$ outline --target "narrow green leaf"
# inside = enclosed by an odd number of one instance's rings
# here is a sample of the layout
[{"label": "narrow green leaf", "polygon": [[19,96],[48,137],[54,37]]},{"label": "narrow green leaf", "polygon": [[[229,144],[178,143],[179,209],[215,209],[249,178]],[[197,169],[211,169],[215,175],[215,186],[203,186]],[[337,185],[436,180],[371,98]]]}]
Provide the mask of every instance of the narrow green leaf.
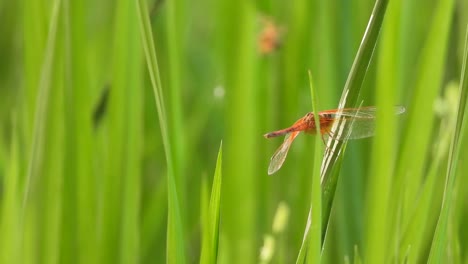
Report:
[{"label": "narrow green leaf", "polygon": [[167,87],[165,87],[168,111],[167,121],[169,131],[171,131],[170,141],[173,158],[174,175],[178,189],[182,221],[184,225],[185,219],[184,212],[187,211],[186,200],[186,173],[184,173],[186,157],[186,138],[188,134],[184,128],[183,111],[184,101],[183,103],[182,88],[185,87],[186,73],[184,69],[186,42],[184,38],[185,34],[186,16],[184,11],[185,5],[185,1],[175,0],[167,2],[166,31],[167,48],[168,56],[168,69],[167,73],[169,78]]},{"label": "narrow green leaf", "polygon": [[[451,139],[453,136],[453,130],[447,128],[455,126],[458,97],[458,84],[450,83],[445,89],[445,97],[440,99],[441,105],[446,105],[447,112],[443,115],[439,127],[439,132],[436,137],[436,140],[430,166],[429,166],[425,181],[422,187],[421,194],[418,199],[413,202],[413,212],[408,222],[401,223],[402,236],[399,248],[398,258],[401,263],[406,259],[410,263],[426,261],[428,253],[426,249],[430,246],[433,236],[438,217],[440,215],[441,203],[444,189],[439,187],[444,185],[444,178],[440,177],[443,173],[443,168],[447,160]],[[409,248],[412,254],[406,255]]]},{"label": "narrow green leaf", "polygon": [[[388,0],[377,0],[375,4],[366,29],[351,69],[340,100],[339,108],[356,107],[361,87],[372,57],[375,48],[382,23],[385,13]],[[323,205],[322,224],[322,235],[324,238],[328,225],[328,221],[330,214],[339,173],[334,168],[338,162],[344,151],[343,146],[346,142],[329,140],[326,147],[331,150],[326,153],[322,163],[321,181],[322,187]],[[338,127],[345,121],[341,120],[333,127]]]},{"label": "narrow green leaf", "polygon": [[172,152],[170,142],[163,96],[161,82],[156,54],[149,16],[149,13],[146,5],[146,1],[139,0],[137,5],[138,15],[143,46],[147,63],[150,78],[153,89],[155,100],[164,147],[167,166],[168,188],[168,220],[167,235],[166,254],[167,263],[185,263],[185,257],[183,227],[180,215],[180,210],[178,198],[177,189],[172,158]]},{"label": "narrow green leaf", "polygon": [[[454,1],[450,0],[435,1],[433,18],[425,32],[428,32],[425,40],[421,45],[421,49],[414,75],[414,88],[412,92],[413,96],[407,106],[406,124],[401,141],[401,147],[398,158],[396,172],[393,178],[391,194],[395,198],[389,206],[388,212],[390,212],[389,223],[390,229],[390,241],[389,246],[394,247],[390,252],[402,259],[410,245],[400,245],[403,233],[401,225],[405,226],[414,219],[415,207],[415,200],[419,200],[421,183],[425,179],[432,180],[424,176],[425,168],[432,140],[432,129],[435,119],[434,110],[434,102],[439,93],[443,79],[449,37],[450,27],[453,14]],[[409,255],[409,259],[422,254],[426,256],[427,252],[414,252]],[[413,10],[415,15],[421,10]],[[434,203],[440,204],[439,200]],[[412,249],[417,251],[417,247]]]},{"label": "narrow green leaf", "polygon": [[209,209],[209,201],[210,199],[209,194],[209,190],[207,177],[203,174],[201,186],[200,212],[201,232],[201,246],[200,263],[204,264],[205,263],[209,263],[209,255],[208,253],[210,249],[210,240]]},{"label": "narrow green leaf", "polygon": [[[50,90],[49,102],[46,114],[47,116],[44,137],[44,146],[47,146],[47,151],[44,150],[43,169],[39,172],[41,176],[38,185],[42,191],[37,193],[37,197],[40,203],[36,203],[36,209],[40,208],[39,221],[40,225],[38,225],[40,236],[43,242],[40,246],[42,261],[44,263],[59,263],[60,253],[62,210],[63,197],[64,161],[67,156],[62,153],[66,153],[65,144],[65,123],[64,78],[65,74],[64,69],[64,40],[63,27],[61,27],[57,34],[57,45],[55,51],[56,54],[53,65],[53,75]],[[60,15],[60,25],[63,20],[63,15]]]},{"label": "narrow green leaf", "polygon": [[225,123],[223,127],[224,166],[223,173],[224,177],[223,200],[223,207],[230,209],[223,212],[223,224],[221,230],[221,236],[224,240],[220,243],[219,258],[224,256],[232,262],[247,263],[255,261],[257,257],[257,248],[260,243],[260,238],[258,226],[256,222],[260,214],[258,193],[260,186],[258,184],[261,173],[258,169],[258,143],[262,133],[257,127],[260,121],[257,109],[258,94],[256,88],[256,57],[257,51],[255,47],[254,22],[256,11],[250,1],[243,1],[215,1],[221,4],[223,9],[219,13],[221,19],[225,21],[220,29],[225,40],[223,62],[222,85],[226,92],[222,119],[217,122]]},{"label": "narrow green leaf", "polygon": [[7,263],[22,262],[21,253],[21,240],[20,211],[20,191],[19,193],[20,166],[18,134],[16,120],[13,120],[13,124],[12,139],[9,153],[8,166],[8,170],[3,180],[4,184],[1,207],[1,214],[0,231],[2,235],[1,237],[0,260],[1,263]]},{"label": "narrow green leaf", "polygon": [[446,176],[446,180],[443,200],[442,209],[438,222],[429,257],[429,263],[440,263],[445,261],[444,255],[446,251],[448,236],[447,232],[449,220],[453,213],[452,207],[456,199],[454,191],[456,179],[456,175],[460,152],[460,142],[466,134],[466,122],[465,117],[468,111],[466,104],[468,93],[468,26],[467,28],[465,42],[463,65],[462,67],[460,87],[460,100],[458,106],[458,112],[457,121],[455,125],[453,138],[452,139]]},{"label": "narrow green leaf", "polygon": [[307,255],[307,263],[319,263],[321,259],[322,239],[322,207],[321,209],[322,203],[321,197],[322,195],[320,179],[320,167],[319,165],[323,155],[322,141],[318,138],[320,134],[320,121],[318,113],[318,104],[317,93],[313,84],[312,74],[309,70],[309,83],[311,96],[312,110],[314,118],[316,132],[314,159],[312,174],[311,203],[301,246],[296,261],[297,264],[301,263],[305,263],[306,257]]},{"label": "narrow green leaf", "polygon": [[34,114],[34,122],[33,137],[25,183],[24,187],[22,203],[22,213],[24,218],[25,212],[30,192],[31,185],[31,181],[35,178],[37,173],[40,169],[42,163],[43,157],[44,132],[45,128],[46,113],[48,105],[52,74],[53,63],[54,61],[56,41],[57,30],[60,13],[61,0],[55,0],[53,3],[53,8],[50,22],[46,47],[43,64],[41,70],[41,74],[38,87],[38,94],[35,113]]},{"label": "narrow green leaf", "polygon": [[[124,151],[125,167],[123,172],[122,205],[122,220],[120,230],[120,259],[121,263],[137,263],[141,261],[140,230],[141,187],[140,176],[142,171],[141,166],[141,162],[143,127],[143,90],[141,74],[144,69],[144,64],[141,63],[141,39],[139,38],[138,23],[129,23],[129,30],[123,33],[126,34],[125,40],[121,40],[126,43],[126,49],[128,53],[126,66],[127,70],[126,76],[128,85],[131,89],[126,89],[126,101],[127,103],[125,121],[126,120],[125,132],[126,132]],[[128,7],[127,11],[128,21],[137,21],[136,2],[132,0],[128,2]]]},{"label": "narrow green leaf", "polygon": [[[77,225],[76,234],[64,228],[63,249],[63,262],[75,260],[73,247],[78,247],[82,253],[78,261],[82,263],[97,263],[98,259],[97,230],[97,216],[97,195],[94,188],[96,175],[92,173],[93,151],[91,129],[91,124],[89,120],[91,105],[89,100],[91,92],[89,82],[87,55],[89,48],[86,32],[86,1],[72,1],[68,0],[64,4],[65,8],[66,30],[68,31],[66,43],[68,52],[67,57],[69,63],[66,64],[68,77],[66,84],[70,88],[67,92],[68,97],[67,105],[71,106],[66,109],[69,116],[65,121],[68,128],[68,149],[67,180],[65,184],[66,191],[64,193],[65,199],[70,202],[64,209],[64,225]],[[77,246],[73,243],[77,238]]]},{"label": "narrow green leaf", "polygon": [[380,52],[377,59],[378,66],[376,88],[376,105],[380,111],[377,112],[375,136],[373,140],[373,149],[370,170],[370,174],[366,199],[367,206],[365,227],[366,225],[364,259],[370,263],[381,263],[388,259],[388,237],[390,236],[388,208],[390,200],[391,182],[394,171],[396,151],[398,147],[396,133],[397,118],[394,113],[394,107],[400,103],[396,102],[397,94],[396,89],[398,82],[394,75],[388,73],[398,72],[398,68],[396,52],[397,51],[399,26],[399,1],[392,1],[389,5],[384,25],[381,39]]},{"label": "narrow green leaf", "polygon": [[[434,102],[440,90],[449,40],[450,25],[452,20],[454,3],[454,0],[441,0],[437,2],[432,21],[429,28],[427,38],[422,49],[418,64],[413,97],[411,104],[407,106],[408,110],[407,117],[407,125],[402,142],[401,152],[394,180],[394,190],[393,195],[403,201],[403,208],[402,221],[406,222],[411,215],[413,202],[417,195],[422,178],[430,144],[434,119],[433,111]],[[406,188],[404,198],[399,192]]]},{"label": "narrow green leaf", "polygon": [[357,245],[355,245],[354,250],[354,257],[353,264],[361,264],[362,262],[362,261],[361,257],[359,253],[359,249]]},{"label": "narrow green leaf", "polygon": [[311,200],[310,210],[311,218],[310,234],[311,238],[309,239],[307,262],[310,263],[321,263],[322,235],[322,196],[320,170],[320,165],[323,155],[323,150],[322,141],[319,137],[320,133],[320,121],[318,113],[318,103],[317,92],[314,85],[311,72],[309,70],[309,77],[311,97],[312,109],[314,116],[315,126],[316,132],[315,145],[314,160],[312,173]]},{"label": "narrow green leaf", "polygon": [[201,259],[200,262],[204,264],[217,263],[218,250],[219,232],[220,209],[221,197],[222,171],[222,142],[219,148],[215,171],[209,206],[208,213],[208,217],[204,225],[207,230],[205,231],[207,236],[207,240],[204,240],[205,245],[202,245]]},{"label": "narrow green leaf", "polygon": [[298,256],[296,260],[296,264],[302,264],[306,262],[306,258],[308,249],[310,244],[311,235],[310,234],[310,228],[312,219],[311,216],[311,211],[309,211],[303,238],[301,246],[299,251]]}]

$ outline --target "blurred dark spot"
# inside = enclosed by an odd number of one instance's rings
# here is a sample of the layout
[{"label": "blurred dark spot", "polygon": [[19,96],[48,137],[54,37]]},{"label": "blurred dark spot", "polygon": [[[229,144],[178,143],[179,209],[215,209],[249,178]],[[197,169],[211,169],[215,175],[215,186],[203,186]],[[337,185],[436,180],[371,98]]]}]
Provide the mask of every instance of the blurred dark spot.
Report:
[{"label": "blurred dark spot", "polygon": [[110,89],[110,85],[108,84],[106,85],[105,85],[97,105],[96,106],[94,110],[93,116],[93,120],[94,128],[97,129],[107,111],[109,98]]},{"label": "blurred dark spot", "polygon": [[160,8],[164,1],[165,0],[155,0],[152,5],[150,10],[150,14],[149,14],[151,18],[155,16]]}]

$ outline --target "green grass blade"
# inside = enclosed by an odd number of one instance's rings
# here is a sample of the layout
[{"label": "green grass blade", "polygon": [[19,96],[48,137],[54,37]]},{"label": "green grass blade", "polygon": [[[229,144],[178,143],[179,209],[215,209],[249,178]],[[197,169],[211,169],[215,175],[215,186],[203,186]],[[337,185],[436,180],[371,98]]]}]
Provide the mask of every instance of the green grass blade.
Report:
[{"label": "green grass blade", "polygon": [[[313,168],[312,172],[311,201],[310,211],[311,217],[310,236],[308,249],[307,262],[310,263],[321,263],[322,235],[322,196],[320,170],[320,165],[323,155],[323,151],[322,140],[317,136],[315,139],[315,147]],[[316,130],[316,134],[320,136],[320,122],[318,114],[318,109],[320,109],[318,103],[320,101],[317,97],[317,92],[314,85],[311,72],[309,70],[309,77],[311,97],[312,109],[314,114],[314,118]]]},{"label": "green grass blade", "polygon": [[203,232],[207,237],[207,239],[203,239],[204,244],[202,245],[202,249],[200,263],[217,263],[219,232],[220,209],[221,195],[222,173],[222,143],[221,143],[218,154],[212,188],[207,218],[204,227],[209,229]]},{"label": "green grass blade", "polygon": [[185,263],[185,255],[183,235],[183,228],[181,218],[176,184],[172,159],[172,152],[169,137],[169,133],[167,125],[165,109],[157,59],[149,17],[149,13],[146,5],[146,1],[139,0],[137,5],[141,35],[150,78],[153,89],[158,116],[161,129],[161,133],[164,147],[167,166],[168,188],[168,224],[167,231],[166,258],[168,263]]},{"label": "green grass blade", "polygon": [[19,184],[20,176],[20,158],[18,136],[16,120],[14,120],[11,145],[9,153],[8,170],[3,180],[4,180],[3,192],[1,207],[1,215],[0,230],[2,234],[1,238],[0,259],[0,263],[7,263],[22,262],[21,253],[21,239],[20,212],[21,204]]},{"label": "green grass blade", "polygon": [[[24,60],[23,72],[24,76],[24,89],[25,91],[21,106],[21,111],[18,116],[22,118],[19,127],[23,127],[24,133],[24,139],[29,149],[34,143],[34,119],[37,114],[37,107],[38,87],[41,77],[41,70],[44,63],[44,58],[47,34],[50,26],[44,18],[45,14],[44,5],[42,0],[36,0],[22,6],[23,12],[19,15],[22,19],[22,29],[24,39],[22,43],[24,48],[23,52]],[[42,20],[42,24],[37,22]]]},{"label": "green grass blade", "polygon": [[389,5],[381,39],[380,52],[378,55],[378,64],[376,90],[376,105],[380,111],[377,112],[376,125],[376,134],[373,141],[373,149],[371,163],[369,182],[367,187],[368,191],[366,198],[367,208],[366,217],[365,252],[364,260],[370,263],[384,263],[388,258],[388,244],[389,229],[387,228],[389,223],[388,208],[390,196],[392,175],[394,173],[396,149],[397,145],[396,138],[396,117],[394,113],[394,106],[399,104],[396,102],[397,94],[397,79],[393,75],[389,73],[398,71],[397,58],[396,54],[398,41],[398,21],[399,1],[393,1]]},{"label": "green grass blade", "polygon": [[[129,30],[125,32],[126,46],[126,51],[132,54],[127,56],[126,69],[127,82],[132,89],[126,89],[126,100],[127,104],[125,117],[126,123],[125,129],[126,135],[126,140],[124,156],[126,166],[123,172],[122,205],[122,220],[120,230],[120,259],[121,263],[137,263],[141,261],[140,230],[141,187],[140,176],[142,171],[141,166],[141,162],[143,127],[143,88],[141,76],[145,65],[141,63],[141,38],[139,38],[138,23],[129,23]],[[129,21],[137,21],[136,1],[128,1],[128,6],[126,12]]]},{"label": "green grass blade", "polygon": [[[387,5],[389,0],[376,0],[374,8],[369,21],[347,80],[342,95],[339,105],[340,108],[356,106],[361,87],[372,57],[373,52],[375,48]],[[323,219],[322,232],[324,237],[328,224],[328,221],[332,206],[333,198],[335,192],[338,174],[334,168],[340,157],[343,141],[332,141],[333,145],[327,145],[332,151],[328,152],[323,160],[321,177],[323,200]],[[339,126],[341,122],[336,125]]]},{"label": "green grass blade", "polygon": [[460,153],[460,142],[466,134],[466,122],[465,117],[468,110],[466,103],[468,95],[468,26],[467,28],[465,42],[464,57],[461,75],[460,92],[460,100],[458,106],[458,114],[453,137],[452,139],[448,165],[447,169],[446,180],[442,209],[434,236],[428,263],[440,263],[445,261],[444,256],[448,242],[448,236],[447,231],[448,227],[448,223],[453,213],[453,205],[456,198],[454,195],[457,169]]},{"label": "green grass blade", "polygon": [[183,61],[186,49],[184,35],[186,22],[184,23],[185,16],[184,11],[184,1],[177,0],[167,2],[167,14],[166,18],[168,63],[169,68],[167,73],[169,76],[167,91],[168,115],[168,125],[171,132],[170,142],[173,156],[174,174],[178,188],[179,198],[183,223],[185,220],[184,213],[186,211],[186,182],[184,170],[185,168],[186,152],[185,148],[187,144],[185,143],[186,137],[183,126],[183,104],[182,88],[186,85],[183,80],[186,80]]},{"label": "green grass blade", "polygon": [[[133,260],[138,258],[135,247],[138,235],[129,229],[133,228],[131,221],[135,221],[135,212],[138,208],[128,209],[132,206],[137,206],[135,189],[138,184],[137,179],[129,179],[134,168],[137,157],[127,158],[128,151],[133,152],[133,147],[138,148],[138,141],[135,146],[128,145],[136,135],[132,129],[139,129],[135,127],[130,128],[128,124],[136,125],[135,121],[129,121],[129,118],[138,118],[138,106],[134,101],[138,96],[140,84],[138,80],[138,69],[142,69],[141,62],[138,58],[141,51],[137,34],[138,30],[138,21],[136,17],[136,9],[135,2],[131,0],[120,0],[115,3],[114,15],[112,52],[111,85],[108,113],[108,126],[106,131],[108,144],[106,144],[107,152],[104,158],[106,165],[103,175],[99,179],[101,199],[101,205],[98,223],[104,223],[100,226],[99,239],[99,262],[110,263],[116,263],[122,257]],[[123,249],[121,243],[127,243]],[[129,241],[121,241],[122,237]],[[90,113],[88,119],[92,118]]]},{"label": "green grass blade", "polygon": [[141,247],[142,255],[146,257],[151,255],[154,251],[153,246],[154,240],[157,236],[158,232],[162,233],[161,229],[164,227],[164,223],[166,219],[165,215],[167,215],[167,187],[166,178],[163,178],[161,181],[159,186],[153,192],[148,202],[149,206],[142,212],[142,222],[140,226],[142,239],[141,243]]},{"label": "green grass blade", "polygon": [[95,180],[95,175],[92,171],[93,152],[91,124],[89,120],[91,110],[89,81],[86,56],[89,51],[86,33],[86,28],[82,26],[86,23],[85,2],[81,1],[65,1],[65,16],[68,33],[66,42],[67,48],[68,70],[69,77],[67,85],[69,89],[67,105],[73,106],[67,109],[69,115],[67,119],[68,133],[68,170],[64,196],[69,203],[64,209],[64,225],[78,225],[76,234],[64,229],[62,258],[64,262],[75,260],[73,249],[76,245],[74,240],[77,239],[77,246],[83,253],[78,261],[85,263],[97,263],[98,259],[97,230],[97,217],[91,217],[97,215],[97,195],[94,188]]},{"label": "green grass blade", "polygon": [[309,246],[311,244],[310,239],[311,241],[310,228],[312,219],[311,218],[311,211],[309,211],[303,238],[301,246],[296,260],[296,264],[301,264],[306,263],[306,258]]},{"label": "green grass blade", "polygon": [[437,2],[437,6],[426,40],[422,49],[420,58],[418,64],[413,97],[411,104],[407,106],[408,111],[407,116],[407,126],[405,131],[405,135],[402,140],[402,146],[396,176],[394,180],[395,191],[394,195],[400,199],[401,195],[399,191],[405,189],[406,196],[403,199],[403,222],[406,222],[406,218],[410,216],[411,207],[418,191],[423,174],[424,167],[430,145],[434,118],[433,111],[434,101],[439,93],[443,76],[445,60],[447,49],[451,19],[453,14],[454,0],[442,0]]},{"label": "green grass blade", "polygon": [[[396,198],[389,206],[390,218],[390,246],[395,247],[392,251],[400,259],[405,258],[406,252],[409,245],[400,245],[402,237],[402,229],[411,221],[414,216],[415,201],[419,199],[421,183],[424,178],[424,172],[432,140],[432,129],[435,119],[433,107],[441,86],[449,41],[449,32],[453,14],[454,3],[450,0],[446,1],[437,1],[437,6],[434,10],[433,18],[429,28],[426,39],[422,45],[420,54],[415,71],[413,95],[412,99],[407,107],[406,127],[403,133],[396,172],[393,178],[392,196]],[[424,252],[414,252],[409,259],[417,255],[428,254]],[[435,201],[438,205],[441,201]]]},{"label": "green grass blade", "polygon": [[[44,151],[43,170],[40,171],[42,176],[38,186],[42,192],[37,192],[38,199],[40,203],[36,204],[39,211],[40,230],[39,234],[43,242],[40,247],[43,263],[59,263],[61,236],[61,221],[63,205],[63,189],[64,161],[66,157],[63,153],[65,152],[65,120],[64,81],[65,71],[64,73],[63,27],[60,27],[57,36],[57,46],[55,51],[56,55],[54,60],[53,77],[50,89],[50,99],[47,111],[47,118],[44,141],[44,146],[47,146],[47,151]],[[63,15],[60,15],[60,21],[63,21]]]},{"label": "green grass blade", "polygon": [[232,262],[249,263],[257,259],[257,247],[260,243],[259,229],[255,222],[259,214],[257,194],[260,187],[258,183],[261,173],[257,165],[258,156],[255,154],[257,150],[257,142],[261,139],[262,132],[258,128],[259,121],[256,102],[259,98],[255,89],[256,65],[255,56],[256,55],[254,32],[254,18],[255,10],[249,1],[216,1],[222,4],[223,11],[218,12],[226,19],[222,29],[226,42],[224,57],[224,76],[222,84],[226,88],[226,93],[223,119],[224,127],[223,146],[225,150],[223,154],[224,160],[223,179],[223,207],[230,209],[223,212],[223,224],[220,232],[224,242],[220,242],[219,258],[225,257]]},{"label": "green grass blade", "polygon": [[43,64],[41,69],[41,73],[38,90],[38,94],[35,113],[34,114],[34,124],[32,145],[29,160],[22,201],[22,213],[24,217],[30,191],[31,181],[35,178],[43,159],[43,147],[46,113],[48,105],[52,74],[52,70],[55,53],[56,39],[58,23],[59,20],[61,1],[59,0],[54,1],[52,14],[50,22],[48,36],[45,53]]},{"label": "green grass blade", "polygon": [[209,263],[209,255],[208,253],[210,249],[210,240],[209,242],[210,237],[209,214],[209,210],[210,202],[208,182],[207,177],[203,174],[202,179],[200,195],[200,211],[201,233],[201,245],[200,262],[201,264],[205,263]]},{"label": "green grass blade", "polygon": [[[321,259],[322,239],[321,229],[322,223],[322,209],[320,175],[320,167],[319,165],[323,155],[322,141],[317,137],[315,140],[315,145],[314,160],[312,174],[311,203],[301,246],[296,260],[296,264],[303,263],[307,260],[307,263],[319,263]],[[317,94],[313,85],[312,73],[309,70],[309,79],[311,96],[312,108],[314,115],[317,136],[320,135],[320,125],[318,113]]]},{"label": "green grass blade", "polygon": [[[430,255],[433,262],[463,263],[468,261],[467,192],[463,189],[467,184],[468,131],[461,126],[447,172],[451,142],[456,126],[460,79],[468,18],[468,0],[361,0],[299,1],[292,5],[283,1],[247,1],[121,0],[113,1],[31,0],[26,1],[0,1],[0,59],[0,205],[0,263],[185,263],[281,263],[426,262]],[[349,142],[347,151],[325,161],[323,178],[317,183],[320,136],[303,133],[296,138],[281,169],[273,176],[266,175],[270,157],[283,141],[281,137],[265,140],[263,134],[290,126],[307,112],[316,112],[335,108],[346,82],[346,104],[378,107],[374,137]],[[217,156],[222,160],[222,186],[216,187],[215,165]],[[394,105],[404,105],[408,111],[402,115],[389,115]],[[307,89],[307,68],[314,74],[312,92]],[[222,203],[209,201],[219,187]],[[273,50],[263,54],[261,47],[269,40]],[[366,27],[375,4],[371,23]],[[11,115],[18,122],[12,126]],[[218,139],[223,138],[221,152]]]},{"label": "green grass blade", "polygon": [[[20,231],[22,242],[22,250],[32,255],[39,251],[43,254],[37,256],[41,261],[49,263],[57,263],[59,259],[59,247],[62,192],[63,156],[62,144],[64,139],[63,115],[63,55],[63,47],[60,23],[62,16],[61,0],[53,1],[46,46],[44,52],[38,88],[34,118],[33,138],[23,188],[20,223],[21,227]],[[41,238],[42,244],[36,245],[34,238],[37,234]],[[35,213],[40,211],[38,206],[42,201],[45,205],[41,207],[40,215]],[[24,262],[32,260],[25,257]],[[47,151],[44,150],[47,145]]]}]

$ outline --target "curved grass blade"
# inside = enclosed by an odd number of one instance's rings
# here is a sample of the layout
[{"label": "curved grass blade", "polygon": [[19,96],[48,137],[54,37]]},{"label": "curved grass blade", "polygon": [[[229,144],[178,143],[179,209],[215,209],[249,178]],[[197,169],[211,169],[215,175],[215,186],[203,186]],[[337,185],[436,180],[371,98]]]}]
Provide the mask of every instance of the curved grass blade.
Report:
[{"label": "curved grass blade", "polygon": [[466,122],[465,117],[468,110],[466,106],[466,102],[468,94],[468,26],[467,28],[465,42],[464,57],[461,75],[460,92],[460,99],[458,107],[458,115],[450,150],[446,178],[446,182],[441,213],[437,225],[429,257],[428,263],[441,263],[445,261],[443,257],[446,250],[448,238],[447,229],[452,213],[453,215],[452,209],[455,199],[454,192],[457,168],[460,154],[461,141],[466,133]]},{"label": "curved grass blade", "polygon": [[46,112],[50,95],[50,90],[52,74],[52,70],[55,52],[57,31],[59,16],[60,12],[61,0],[56,0],[53,5],[53,9],[49,29],[48,36],[44,58],[38,90],[38,94],[34,119],[34,127],[33,138],[29,161],[25,183],[22,204],[22,215],[24,216],[29,196],[31,181],[38,171],[43,159],[43,149]]},{"label": "curved grass blade", "polygon": [[[421,50],[415,76],[413,94],[407,117],[405,130],[402,134],[401,145],[398,157],[396,172],[392,182],[392,196],[396,198],[389,204],[390,220],[390,246],[395,247],[388,251],[402,259],[405,254],[409,245],[399,245],[402,241],[402,234],[399,230],[406,229],[406,224],[414,218],[415,199],[419,198],[422,180],[427,179],[426,170],[427,158],[432,140],[432,128],[436,120],[433,114],[434,102],[440,92],[441,84],[444,80],[444,69],[450,41],[450,28],[453,15],[454,0],[441,0],[436,2],[432,21],[429,25],[429,29]],[[408,256],[410,260],[415,256],[428,255],[425,251]],[[414,244],[410,250],[417,250]],[[404,227],[400,228],[402,222]]]},{"label": "curved grass blade", "polygon": [[[315,138],[315,147],[313,168],[312,175],[311,202],[302,244],[296,261],[297,264],[304,263],[306,259],[308,263],[320,263],[321,259],[322,239],[321,233],[322,217],[322,204],[321,195],[320,170],[319,163],[323,156],[322,143],[321,139]],[[317,94],[314,88],[311,72],[309,70],[309,81],[311,93],[312,111],[314,114],[314,118],[317,136],[320,134],[320,123],[318,114],[317,99]]]},{"label": "curved grass blade", "polygon": [[296,260],[296,264],[301,264],[305,263],[307,254],[308,247],[311,235],[310,234],[310,228],[312,219],[311,218],[311,211],[309,211],[308,218],[306,223],[306,227],[304,233],[302,244],[299,251],[298,256]]},{"label": "curved grass blade", "polygon": [[168,223],[167,230],[166,259],[167,263],[186,263],[185,257],[183,229],[180,213],[180,209],[179,204],[172,157],[172,152],[170,142],[163,96],[160,76],[149,16],[149,13],[146,5],[146,1],[140,0],[137,3],[137,10],[140,23],[141,36],[149,73],[154,94],[158,117],[161,128],[161,132],[165,153],[167,166],[168,190]]},{"label": "curved grass blade", "polygon": [[[445,95],[442,104],[447,105],[447,111],[442,118],[439,126],[439,130],[435,144],[430,166],[429,166],[425,177],[425,181],[421,189],[419,198],[414,202],[412,212],[408,223],[400,223],[402,236],[399,243],[398,256],[398,262],[417,263],[427,260],[428,254],[428,248],[430,247],[439,215],[442,207],[441,203],[444,189],[439,187],[444,185],[445,179],[440,177],[447,163],[451,140],[453,136],[453,130],[446,128],[454,127],[456,122],[456,115],[458,103],[459,90],[458,84],[453,83],[448,85],[445,89]],[[407,255],[408,250],[411,254]]]},{"label": "curved grass blade", "polygon": [[222,173],[222,143],[221,143],[218,154],[215,171],[209,206],[208,211],[208,216],[203,226],[207,229],[203,231],[203,240],[201,256],[200,263],[206,264],[213,263],[217,263],[219,232],[220,209],[221,195]]},{"label": "curved grass blade", "polygon": [[[388,0],[377,0],[375,4],[365,32],[346,82],[339,104],[339,108],[347,108],[356,107],[361,87],[372,57],[377,41],[388,2]],[[338,162],[341,158],[342,149],[346,143],[345,141],[338,141],[328,140],[327,145],[331,150],[327,152],[322,162],[321,175],[322,193],[323,197],[322,232],[322,237],[325,237],[334,196],[339,171],[335,167],[341,162]],[[332,130],[341,126],[342,121],[338,121]]]},{"label": "curved grass blade", "polygon": [[[414,85],[413,98],[408,108],[412,110],[408,112],[401,150],[395,177],[393,181],[395,197],[402,200],[403,213],[398,221],[407,222],[411,216],[411,212],[414,200],[417,196],[420,184],[423,179],[427,154],[429,153],[432,131],[432,127],[435,121],[435,116],[427,113],[433,113],[434,102],[440,92],[440,88],[444,78],[444,68],[450,40],[450,27],[453,15],[454,0],[439,0],[435,9],[432,22],[429,26],[427,38],[423,45],[418,63],[417,72]],[[406,195],[402,196],[399,192],[404,189]],[[395,206],[399,206],[399,202],[395,202]],[[394,208],[389,210],[394,212]]]}]

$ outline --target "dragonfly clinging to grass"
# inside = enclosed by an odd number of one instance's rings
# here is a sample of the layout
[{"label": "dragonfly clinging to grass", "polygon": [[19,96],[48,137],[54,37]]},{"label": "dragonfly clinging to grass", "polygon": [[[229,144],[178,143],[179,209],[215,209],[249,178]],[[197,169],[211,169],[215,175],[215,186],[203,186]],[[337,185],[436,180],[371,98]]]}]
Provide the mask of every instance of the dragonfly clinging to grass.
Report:
[{"label": "dragonfly clinging to grass", "polygon": [[[337,109],[322,111],[318,113],[321,137],[324,143],[329,136],[334,140],[357,139],[374,136],[377,107],[369,106],[370,107],[353,108]],[[271,138],[286,135],[285,140],[272,156],[268,170],[269,176],[279,170],[284,162],[291,144],[300,132],[312,134],[316,134],[316,127],[314,118],[314,114],[310,112],[295,122],[291,127],[265,134],[265,138]],[[332,132],[332,125],[338,120],[343,120],[342,125],[336,132]],[[396,114],[401,114],[405,112],[404,106],[395,106],[393,112]]]}]

